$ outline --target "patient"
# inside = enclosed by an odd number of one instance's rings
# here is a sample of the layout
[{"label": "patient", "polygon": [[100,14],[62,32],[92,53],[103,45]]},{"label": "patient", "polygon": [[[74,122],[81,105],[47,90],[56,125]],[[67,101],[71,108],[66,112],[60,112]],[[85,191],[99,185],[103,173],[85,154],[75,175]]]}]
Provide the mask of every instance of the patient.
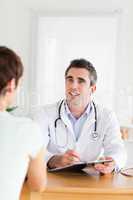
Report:
[{"label": "patient", "polygon": [[6,111],[7,107],[9,107],[13,100],[16,92],[16,90],[20,83],[23,72],[23,66],[20,59],[17,54],[10,49],[6,47],[0,47],[0,199],[5,200],[14,200],[19,199],[20,194],[22,186],[26,176],[27,176],[27,181],[31,188],[38,191],[42,191],[45,187],[46,183],[46,167],[44,163],[44,152],[43,141],[42,137],[41,132],[38,126],[29,119],[23,118],[14,117],[7,112]]}]

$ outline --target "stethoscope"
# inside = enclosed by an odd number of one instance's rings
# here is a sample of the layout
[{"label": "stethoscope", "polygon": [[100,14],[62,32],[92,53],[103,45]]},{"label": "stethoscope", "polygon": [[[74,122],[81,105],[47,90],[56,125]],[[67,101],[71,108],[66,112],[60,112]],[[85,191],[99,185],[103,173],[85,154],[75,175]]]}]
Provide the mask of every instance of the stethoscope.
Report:
[{"label": "stethoscope", "polygon": [[[92,102],[94,109],[94,117],[95,115],[94,119],[95,117],[94,129],[91,134],[91,138],[94,140],[97,140],[98,139],[97,124],[97,112],[95,103],[92,101]],[[62,122],[61,115],[61,108],[64,101],[63,99],[59,105],[58,112],[58,117],[56,118],[54,122],[55,132],[56,144],[58,143],[57,140],[57,136],[56,134],[57,130],[56,132],[58,121],[61,120]],[[58,145],[59,147],[63,147],[67,146],[68,142],[68,138],[67,136],[66,143],[65,145]],[[64,125],[67,130],[67,127],[64,123]]]}]

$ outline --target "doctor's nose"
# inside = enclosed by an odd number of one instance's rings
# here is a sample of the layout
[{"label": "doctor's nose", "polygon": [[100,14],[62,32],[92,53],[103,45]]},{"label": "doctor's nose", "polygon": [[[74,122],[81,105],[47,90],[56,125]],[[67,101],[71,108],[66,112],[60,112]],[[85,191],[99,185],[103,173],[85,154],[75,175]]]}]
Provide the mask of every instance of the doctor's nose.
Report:
[{"label": "doctor's nose", "polygon": [[78,82],[77,81],[73,81],[71,85],[72,90],[73,89],[77,89],[78,87]]}]

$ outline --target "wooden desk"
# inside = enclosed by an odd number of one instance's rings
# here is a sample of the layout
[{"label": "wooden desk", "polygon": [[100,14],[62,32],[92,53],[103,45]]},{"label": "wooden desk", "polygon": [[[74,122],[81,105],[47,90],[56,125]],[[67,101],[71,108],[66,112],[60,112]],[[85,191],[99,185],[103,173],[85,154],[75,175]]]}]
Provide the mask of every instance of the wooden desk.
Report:
[{"label": "wooden desk", "polygon": [[99,175],[91,176],[83,174],[73,173],[64,173],[60,174],[54,173],[48,173],[48,182],[46,190],[42,193],[34,192],[30,192],[26,184],[24,186],[22,191],[21,200],[82,200],[101,200],[105,199],[106,200],[133,200],[133,178],[131,177],[127,177],[120,174],[99,176],[101,175]]}]

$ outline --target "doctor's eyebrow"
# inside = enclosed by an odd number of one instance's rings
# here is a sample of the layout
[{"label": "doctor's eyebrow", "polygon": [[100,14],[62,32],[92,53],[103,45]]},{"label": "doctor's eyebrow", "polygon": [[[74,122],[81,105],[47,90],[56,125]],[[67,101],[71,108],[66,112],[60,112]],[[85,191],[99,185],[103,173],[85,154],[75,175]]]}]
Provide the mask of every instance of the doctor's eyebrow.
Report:
[{"label": "doctor's eyebrow", "polygon": [[73,79],[73,76],[66,76],[65,78],[66,80],[69,79]]},{"label": "doctor's eyebrow", "polygon": [[[81,77],[77,77],[78,82],[83,83],[81,82],[86,82],[86,80],[85,79]],[[64,79],[69,80],[73,81],[74,80],[73,76],[66,76],[67,77]]]}]

